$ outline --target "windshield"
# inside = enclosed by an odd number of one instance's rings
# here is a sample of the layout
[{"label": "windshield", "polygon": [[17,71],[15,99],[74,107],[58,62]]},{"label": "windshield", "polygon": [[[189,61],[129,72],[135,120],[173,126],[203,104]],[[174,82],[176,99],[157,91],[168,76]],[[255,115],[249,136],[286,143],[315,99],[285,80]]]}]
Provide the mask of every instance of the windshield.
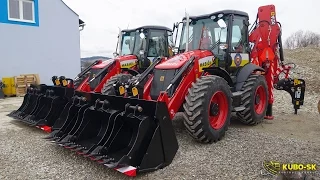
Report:
[{"label": "windshield", "polygon": [[146,43],[144,38],[141,42],[140,33],[141,32],[133,31],[131,32],[122,32],[122,38],[121,43],[120,56],[132,54],[134,55],[138,55],[140,50],[145,50]]},{"label": "windshield", "polygon": [[[220,40],[219,44],[225,44],[226,42],[227,32],[227,28],[222,29],[217,22],[217,19],[213,20],[209,18],[205,18],[207,19],[200,19],[191,21],[189,25],[189,37],[187,37],[186,23],[183,23],[182,34],[182,36],[180,40],[179,51],[185,51],[186,47],[186,42],[188,42],[189,43],[188,50],[195,50],[199,49],[202,50],[212,50],[216,53],[218,53],[219,51],[218,52],[219,45],[214,45],[218,42],[219,38]],[[223,17],[223,21],[224,20],[226,24],[228,24],[227,17]],[[214,50],[210,48],[215,47]],[[220,53],[224,53],[222,52],[220,50]]]},{"label": "windshield", "polygon": [[167,51],[166,53],[167,48],[165,48],[166,44],[168,44],[168,42],[166,42],[165,34],[166,32],[162,30],[152,30],[150,31],[149,42],[148,53],[148,57],[152,57],[165,56],[167,55]]},{"label": "windshield", "polygon": [[[144,36],[142,39],[140,36],[141,31],[139,30],[136,31],[122,32],[120,52],[119,56],[127,55],[131,54],[136,55],[139,57],[142,55],[146,55],[148,58],[152,58],[160,56],[164,56],[166,57],[173,54],[169,51],[170,47],[174,45],[173,41],[172,32],[168,31],[169,30],[149,29],[144,29],[143,32]],[[145,54],[143,53],[146,52]]]}]

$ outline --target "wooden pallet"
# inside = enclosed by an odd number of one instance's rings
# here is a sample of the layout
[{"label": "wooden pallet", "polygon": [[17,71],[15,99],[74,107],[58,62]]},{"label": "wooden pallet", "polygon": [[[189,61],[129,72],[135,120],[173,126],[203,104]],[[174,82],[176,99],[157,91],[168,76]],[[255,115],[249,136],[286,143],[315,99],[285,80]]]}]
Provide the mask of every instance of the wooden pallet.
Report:
[{"label": "wooden pallet", "polygon": [[16,96],[18,96],[20,97],[25,95],[27,91],[27,88],[32,84],[40,84],[40,80],[39,75],[35,74],[23,74],[19,76],[16,76],[15,78],[16,92]]},{"label": "wooden pallet", "polygon": [[23,97],[26,93],[26,88],[24,87],[17,87],[16,90],[16,96],[19,97]]},{"label": "wooden pallet", "polygon": [[40,78],[38,74],[22,74],[19,76],[27,76],[27,83],[30,83],[28,84],[33,83],[39,85],[40,83]]}]

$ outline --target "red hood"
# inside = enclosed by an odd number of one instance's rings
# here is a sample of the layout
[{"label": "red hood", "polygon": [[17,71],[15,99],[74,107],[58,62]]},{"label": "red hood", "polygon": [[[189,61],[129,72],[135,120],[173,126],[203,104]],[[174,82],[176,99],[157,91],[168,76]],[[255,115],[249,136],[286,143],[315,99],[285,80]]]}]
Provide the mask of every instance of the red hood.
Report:
[{"label": "red hood", "polygon": [[134,55],[123,55],[125,56],[121,56],[113,59],[109,59],[104,61],[103,62],[92,67],[94,69],[101,69],[105,67],[111,63],[116,60],[121,62],[122,61],[136,59],[138,58]]},{"label": "red hood", "polygon": [[121,61],[126,60],[137,59],[137,56],[133,55],[123,55],[125,56],[120,56],[115,59]]},{"label": "red hood", "polygon": [[186,61],[188,61],[191,57],[192,56],[196,56],[196,58],[200,58],[208,56],[212,56],[212,54],[210,51],[206,50],[193,50],[195,51],[190,51],[183,53],[177,55],[172,57],[160,64],[155,67],[157,69],[175,69],[179,68],[184,65]]},{"label": "red hood", "polygon": [[113,59],[109,59],[104,61],[103,62],[92,67],[94,69],[101,69],[105,67],[109,64],[113,62],[115,60]]}]

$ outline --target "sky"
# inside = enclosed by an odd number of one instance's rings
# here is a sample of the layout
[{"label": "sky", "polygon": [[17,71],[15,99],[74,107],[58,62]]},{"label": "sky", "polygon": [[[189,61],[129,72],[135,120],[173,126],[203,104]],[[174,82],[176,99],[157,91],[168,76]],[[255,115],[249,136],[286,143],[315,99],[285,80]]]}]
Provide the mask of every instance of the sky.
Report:
[{"label": "sky", "polygon": [[148,0],[62,0],[72,9],[73,9],[86,24],[84,30],[80,32],[81,50],[81,57],[98,56],[103,56],[112,57],[113,52],[115,52],[117,43],[117,37],[119,29],[134,28],[146,25],[160,25],[172,28],[174,22],[179,22],[184,16],[186,10],[190,16],[212,13],[219,10],[231,9],[244,11],[249,13],[250,23],[254,23],[259,6],[272,4],[276,6],[277,19],[282,25],[282,29],[283,41],[291,34],[299,30],[309,30],[315,32],[320,33],[320,25],[317,18],[320,14],[319,10],[320,4],[320,0],[305,0],[301,1],[295,0],[231,0],[162,0],[160,1]]}]

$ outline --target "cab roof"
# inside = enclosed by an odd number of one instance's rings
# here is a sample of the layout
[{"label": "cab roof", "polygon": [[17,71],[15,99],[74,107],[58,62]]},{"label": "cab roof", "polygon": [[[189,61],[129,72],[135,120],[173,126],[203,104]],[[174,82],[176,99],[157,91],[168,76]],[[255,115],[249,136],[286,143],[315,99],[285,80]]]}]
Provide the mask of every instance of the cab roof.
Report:
[{"label": "cab roof", "polygon": [[[190,19],[200,19],[209,18],[213,15],[222,14],[220,13],[225,14],[233,14],[242,16],[249,17],[248,13],[242,11],[234,10],[222,10],[220,11],[214,12],[209,14],[205,14],[197,16],[189,16]],[[187,18],[185,17],[182,19],[184,20]]]},{"label": "cab roof", "polygon": [[125,29],[121,31],[126,32],[130,32],[142,29],[149,29],[162,30],[166,30],[172,32],[172,29],[169,28],[164,26],[150,25],[146,25],[148,26],[142,26],[137,28],[131,29]]}]

